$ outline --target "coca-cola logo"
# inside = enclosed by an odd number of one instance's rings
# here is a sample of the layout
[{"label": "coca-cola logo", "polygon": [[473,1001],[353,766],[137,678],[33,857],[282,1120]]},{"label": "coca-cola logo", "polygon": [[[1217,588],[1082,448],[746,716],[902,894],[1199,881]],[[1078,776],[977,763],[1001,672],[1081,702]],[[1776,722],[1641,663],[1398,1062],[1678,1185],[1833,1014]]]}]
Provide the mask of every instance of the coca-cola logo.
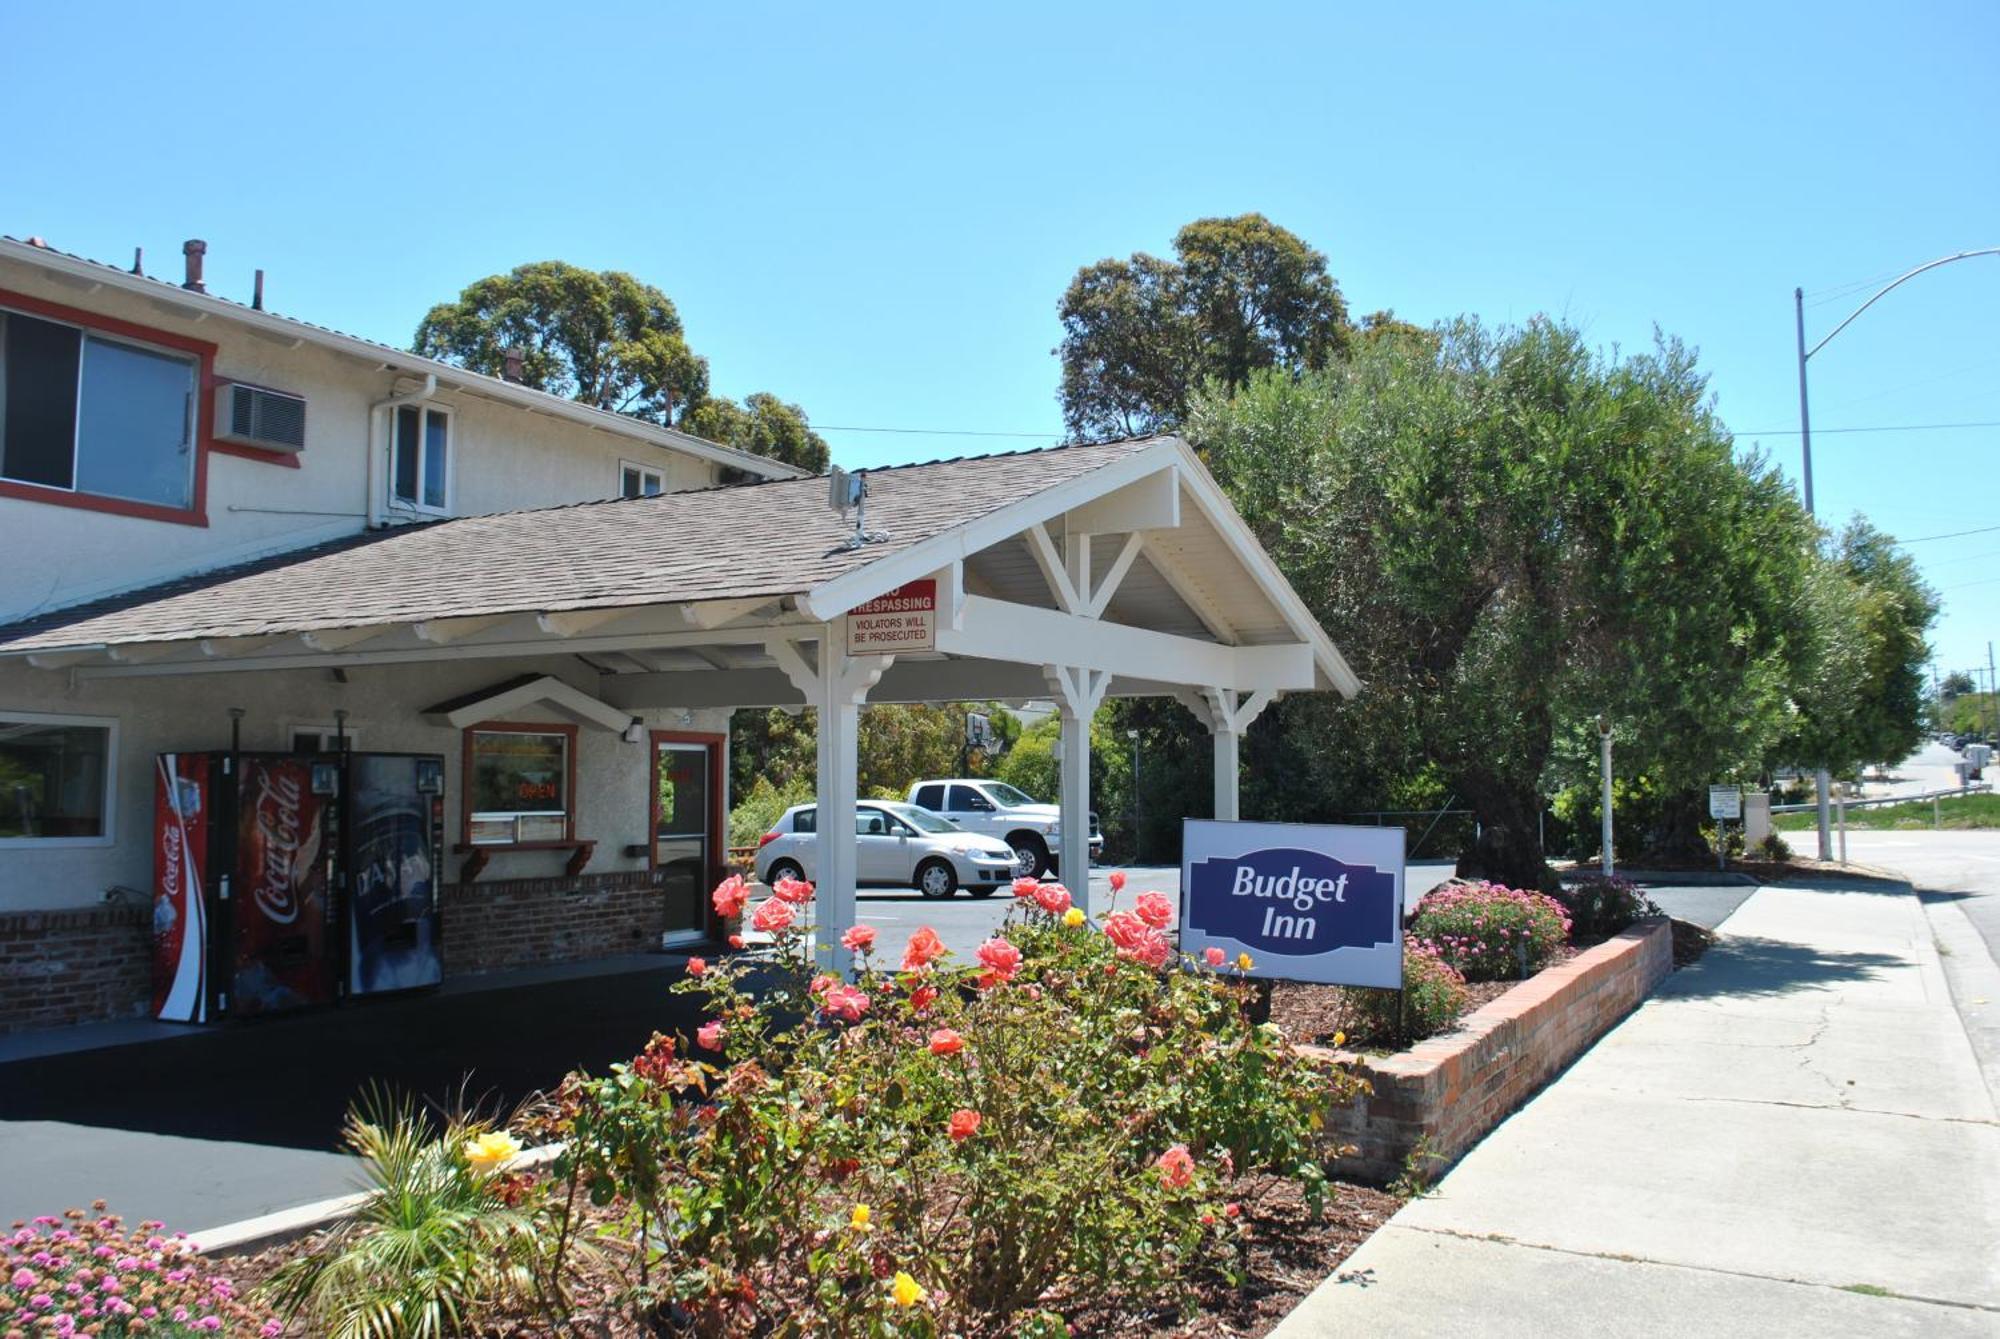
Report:
[{"label": "coca-cola logo", "polygon": [[179,819],[176,815],[173,820],[163,828],[161,853],[162,883],[164,894],[169,899],[176,901],[180,898],[182,871],[183,830]]},{"label": "coca-cola logo", "polygon": [[257,774],[257,793],[253,803],[253,831],[257,846],[257,881],[252,900],[269,920],[278,924],[291,924],[300,913],[300,876],[316,855],[318,833],[306,829],[302,814],[304,793],[298,777],[267,770]]}]

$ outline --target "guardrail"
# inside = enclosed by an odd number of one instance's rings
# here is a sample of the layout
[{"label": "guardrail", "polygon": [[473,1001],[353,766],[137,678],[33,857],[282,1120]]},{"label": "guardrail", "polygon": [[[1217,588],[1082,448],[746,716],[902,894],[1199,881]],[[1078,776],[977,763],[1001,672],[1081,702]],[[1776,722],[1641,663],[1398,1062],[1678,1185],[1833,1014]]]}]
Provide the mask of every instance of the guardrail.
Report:
[{"label": "guardrail", "polygon": [[[1990,783],[1978,782],[1961,787],[1904,795],[1858,799],[1834,799],[1834,807],[1856,808],[1873,807],[1937,800],[1991,792],[1993,788]],[[1817,805],[1813,802],[1794,804],[1772,805],[1770,811],[1773,815],[1816,811]]]}]

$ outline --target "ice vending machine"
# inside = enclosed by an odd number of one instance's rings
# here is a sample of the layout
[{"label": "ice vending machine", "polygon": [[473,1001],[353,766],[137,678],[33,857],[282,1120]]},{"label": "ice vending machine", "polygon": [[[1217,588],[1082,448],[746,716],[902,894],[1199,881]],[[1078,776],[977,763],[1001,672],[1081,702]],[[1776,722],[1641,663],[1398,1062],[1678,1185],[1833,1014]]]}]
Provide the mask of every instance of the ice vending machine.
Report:
[{"label": "ice vending machine", "polygon": [[213,753],[160,754],[156,782],[154,920],[154,1014],[169,1021],[207,1022],[328,1004],[345,995],[372,994],[434,984],[441,978],[436,876],[442,867],[443,760],[438,755]]}]

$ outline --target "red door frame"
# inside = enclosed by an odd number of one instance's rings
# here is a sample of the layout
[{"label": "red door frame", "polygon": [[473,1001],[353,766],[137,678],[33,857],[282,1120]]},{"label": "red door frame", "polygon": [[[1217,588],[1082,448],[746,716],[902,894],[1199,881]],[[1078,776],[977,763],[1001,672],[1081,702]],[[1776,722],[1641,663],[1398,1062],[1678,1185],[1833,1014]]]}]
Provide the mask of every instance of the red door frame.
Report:
[{"label": "red door frame", "polygon": [[[710,863],[706,878],[710,888],[721,880],[727,856],[724,840],[724,760],[727,738],[725,734],[654,730],[650,734],[647,850],[648,870],[657,870],[659,811],[659,775],[662,744],[693,744],[707,746],[709,762],[709,792],[708,835]],[[702,889],[700,900],[701,929],[712,936],[714,932],[713,911],[706,889]]]}]

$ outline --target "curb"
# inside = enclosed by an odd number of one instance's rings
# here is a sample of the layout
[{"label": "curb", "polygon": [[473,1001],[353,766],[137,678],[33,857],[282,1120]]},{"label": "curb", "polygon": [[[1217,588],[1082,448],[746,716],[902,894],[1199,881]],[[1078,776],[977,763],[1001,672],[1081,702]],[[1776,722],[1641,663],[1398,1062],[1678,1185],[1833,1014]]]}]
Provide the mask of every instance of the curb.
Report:
[{"label": "curb", "polygon": [[[215,1257],[246,1255],[295,1241],[352,1216],[372,1198],[373,1191],[363,1191],[316,1201],[187,1234],[186,1244],[201,1255]],[[509,1168],[519,1170],[542,1166],[560,1156],[565,1146],[558,1143],[527,1149],[513,1160]]]}]

